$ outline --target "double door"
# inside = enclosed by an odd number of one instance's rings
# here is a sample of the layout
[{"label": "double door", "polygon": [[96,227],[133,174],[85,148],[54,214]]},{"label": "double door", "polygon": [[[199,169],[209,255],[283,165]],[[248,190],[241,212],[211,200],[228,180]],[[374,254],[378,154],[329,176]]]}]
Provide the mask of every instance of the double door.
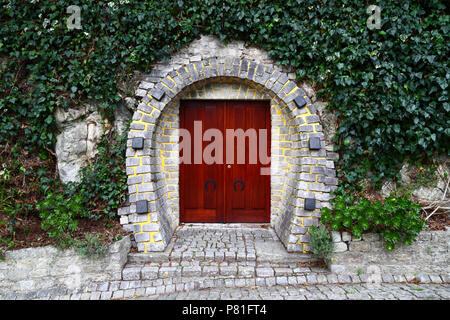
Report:
[{"label": "double door", "polygon": [[256,222],[261,223],[270,221],[270,152],[271,122],[269,101],[247,101],[188,100],[180,102],[180,135],[182,136],[180,146],[180,222],[204,222],[247,223]]}]

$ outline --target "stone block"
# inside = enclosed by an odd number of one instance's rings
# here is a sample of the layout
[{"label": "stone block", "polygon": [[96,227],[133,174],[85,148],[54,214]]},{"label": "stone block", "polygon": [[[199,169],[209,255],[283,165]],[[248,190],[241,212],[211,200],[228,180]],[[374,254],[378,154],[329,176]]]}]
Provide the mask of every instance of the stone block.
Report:
[{"label": "stone block", "polygon": [[135,234],[135,241],[138,242],[146,242],[150,241],[150,237],[149,233],[138,233],[140,234]]},{"label": "stone block", "polygon": [[334,252],[338,253],[340,252],[344,252],[348,250],[347,245],[347,244],[343,242],[339,242],[334,244]]},{"label": "stone block", "polygon": [[136,202],[136,213],[139,214],[143,214],[148,213],[148,201],[146,200],[140,200]]},{"label": "stone block", "polygon": [[320,138],[316,137],[311,137],[309,140],[309,149],[312,150],[319,150],[321,147],[321,143]]},{"label": "stone block", "polygon": [[347,232],[343,231],[345,232],[342,232],[342,241],[346,242],[351,241],[351,234]]},{"label": "stone block", "polygon": [[331,233],[332,241],[336,243],[341,241],[342,240],[341,235],[339,231],[331,231]]},{"label": "stone block", "polygon": [[307,102],[306,101],[303,96],[299,96],[301,95],[297,96],[294,100],[294,102],[298,108],[301,108],[305,106]]},{"label": "stone block", "polygon": [[[136,137],[132,139],[132,148],[135,149],[143,149],[144,145],[144,138],[142,137]],[[138,158],[137,160],[139,160]]]},{"label": "stone block", "polygon": [[304,209],[310,211],[316,210],[314,209],[316,208],[315,199],[313,198],[306,198],[304,202],[305,203],[304,205]]},{"label": "stone block", "polygon": [[150,95],[154,98],[160,102],[163,97],[165,93],[164,91],[154,88],[155,89],[151,90]]},{"label": "stone block", "polygon": [[364,235],[363,233],[362,239],[365,241],[372,242],[381,240],[380,239],[380,234],[376,233],[365,233]]},{"label": "stone block", "polygon": [[139,268],[124,268],[122,272],[122,276],[123,280],[140,280],[141,273],[141,269]]},{"label": "stone block", "polygon": [[370,243],[365,241],[361,241],[355,242],[351,241],[349,245],[349,251],[353,251],[366,252],[370,250]]},{"label": "stone block", "polygon": [[256,273],[257,277],[273,277],[275,273],[273,268],[258,267],[257,269],[256,267]]}]

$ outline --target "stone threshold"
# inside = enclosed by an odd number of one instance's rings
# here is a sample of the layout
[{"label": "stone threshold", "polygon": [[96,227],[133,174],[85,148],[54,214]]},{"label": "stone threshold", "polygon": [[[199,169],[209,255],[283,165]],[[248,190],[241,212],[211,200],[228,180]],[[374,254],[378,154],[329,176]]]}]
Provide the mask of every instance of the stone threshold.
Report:
[{"label": "stone threshold", "polygon": [[[164,251],[159,252],[137,253],[128,253],[128,264],[163,263],[189,261],[232,262],[242,262],[253,261],[257,263],[310,263],[316,261],[309,254],[297,253],[289,253],[281,242],[270,224],[252,223],[186,223],[180,225],[175,231],[173,236],[169,244]],[[214,249],[210,246],[216,246]]]}]

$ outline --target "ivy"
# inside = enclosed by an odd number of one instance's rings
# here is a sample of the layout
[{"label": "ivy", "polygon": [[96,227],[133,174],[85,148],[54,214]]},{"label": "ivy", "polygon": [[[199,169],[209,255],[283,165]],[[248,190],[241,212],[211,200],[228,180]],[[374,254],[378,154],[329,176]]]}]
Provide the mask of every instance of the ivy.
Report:
[{"label": "ivy", "polygon": [[[153,62],[166,58],[201,34],[212,34],[227,42],[236,39],[245,40],[268,51],[269,55],[281,64],[294,67],[299,80],[309,81],[315,85],[321,98],[329,101],[329,107],[340,119],[335,142],[340,153],[341,178],[353,183],[368,175],[376,186],[386,177],[395,177],[404,159],[432,157],[438,153],[448,153],[450,140],[450,124],[448,94],[449,66],[449,18],[445,1],[436,0],[399,0],[376,2],[381,8],[381,29],[369,30],[366,25],[368,4],[357,0],[285,0],[281,1],[231,0],[152,1],[132,0],[123,1],[53,0],[27,1],[11,0],[0,3],[0,142],[22,140],[25,148],[38,151],[54,146],[57,131],[53,114],[55,108],[79,104],[85,100],[95,101],[104,115],[110,119],[121,95],[116,86],[119,75],[131,74],[133,70],[150,71]],[[66,25],[69,15],[65,11],[70,4],[80,6],[82,29],[69,30]]]}]

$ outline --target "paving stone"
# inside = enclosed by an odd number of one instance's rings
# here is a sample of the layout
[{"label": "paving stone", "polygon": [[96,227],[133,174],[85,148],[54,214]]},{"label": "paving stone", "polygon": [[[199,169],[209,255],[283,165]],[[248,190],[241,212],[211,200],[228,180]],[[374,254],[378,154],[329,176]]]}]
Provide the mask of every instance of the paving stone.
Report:
[{"label": "paving stone", "polygon": [[101,292],[92,292],[90,296],[90,300],[100,300],[101,294]]},{"label": "paving stone", "polygon": [[442,281],[439,275],[432,275],[430,274],[429,276],[432,283],[442,283]]},{"label": "paving stone", "polygon": [[115,299],[119,299],[124,297],[124,290],[118,290],[120,291],[115,291],[113,294],[112,298]]},{"label": "paving stone", "polygon": [[183,277],[196,276],[200,276],[202,273],[202,268],[199,266],[186,266],[182,268],[182,275]]},{"label": "paving stone", "polygon": [[147,295],[152,295],[156,294],[156,288],[152,287],[148,287],[150,288],[146,288],[145,293]]},{"label": "paving stone", "polygon": [[141,268],[131,267],[127,267],[129,268],[124,268],[122,272],[122,279],[125,280],[139,280],[140,278]]},{"label": "paving stone", "polygon": [[392,275],[388,273],[382,273],[382,278],[383,282],[390,283],[396,282],[395,281]]},{"label": "paving stone", "polygon": [[[326,269],[305,267],[297,267],[296,263],[282,260],[276,262],[264,261],[250,261],[248,257],[250,252],[255,252],[255,241],[268,241],[277,236],[270,232],[255,230],[219,230],[215,235],[199,228],[195,235],[191,234],[180,243],[175,242],[171,257],[177,255],[182,258],[178,261],[168,260],[160,262],[137,263],[126,265],[121,274],[124,280],[95,282],[84,284],[82,290],[66,291],[42,290],[29,299],[64,299],[120,299],[124,298],[143,299],[216,299],[245,299],[251,297],[273,299],[289,299],[296,297],[307,299],[408,299],[450,299],[450,285],[441,283],[448,279],[446,274],[440,275],[423,273],[416,275],[399,275],[386,272],[382,274],[384,283],[376,285],[358,284],[367,281],[367,274],[353,275],[346,275],[331,273]],[[231,259],[224,261],[225,252],[232,253],[238,259]],[[413,280],[416,278],[423,283],[418,285],[404,282]],[[246,252],[246,260],[241,253],[239,259],[239,252]],[[223,262],[213,261],[217,258]],[[367,237],[360,242],[368,241]],[[184,257],[191,257],[187,261]]]},{"label": "paving stone", "polygon": [[256,268],[256,275],[259,277],[271,277],[275,275],[275,272],[273,268]]},{"label": "paving stone", "polygon": [[301,276],[297,276],[297,283],[303,285],[307,283],[307,279],[306,276],[302,275]]},{"label": "paving stone", "polygon": [[97,289],[95,290],[103,292],[108,290],[109,286],[109,282],[101,282],[103,283],[99,283],[97,286]]},{"label": "paving stone", "polygon": [[255,268],[250,266],[238,266],[238,273],[240,276],[247,277],[253,277],[255,274]]},{"label": "paving stone", "polygon": [[128,290],[124,290],[123,296],[126,298],[128,298],[132,297],[135,293],[136,290],[134,289],[126,289]]},{"label": "paving stone", "polygon": [[312,274],[306,276],[307,282],[309,284],[316,284],[318,283],[316,275]]},{"label": "paving stone", "polygon": [[233,266],[221,266],[219,267],[220,273],[220,275],[228,276],[232,275],[236,275],[237,273],[237,267]]},{"label": "paving stone", "polygon": [[419,274],[414,278],[418,279],[416,280],[422,283],[430,283],[431,281],[430,277],[428,275],[424,274]]},{"label": "paving stone", "polygon": [[279,285],[286,285],[288,284],[288,280],[286,276],[278,276],[280,277],[276,277],[276,284]]},{"label": "paving stone", "polygon": [[100,299],[103,300],[109,300],[112,296],[112,292],[110,291],[106,291],[108,292],[102,292],[101,295]]},{"label": "paving stone", "polygon": [[276,283],[276,278],[274,277],[267,277],[265,280],[267,286],[274,286]]}]

